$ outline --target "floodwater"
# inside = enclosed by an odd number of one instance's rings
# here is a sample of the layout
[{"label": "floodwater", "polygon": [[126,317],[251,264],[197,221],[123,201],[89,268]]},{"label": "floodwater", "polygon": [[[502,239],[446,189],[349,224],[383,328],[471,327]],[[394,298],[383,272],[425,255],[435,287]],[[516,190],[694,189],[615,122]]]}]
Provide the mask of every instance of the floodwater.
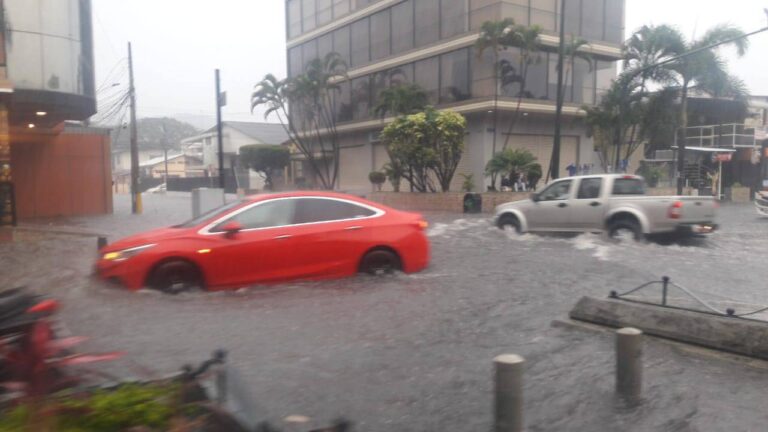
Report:
[{"label": "floodwater", "polygon": [[[509,234],[494,228],[487,217],[440,214],[429,215],[433,256],[431,268],[419,274],[376,278],[362,276],[345,280],[250,288],[228,293],[192,293],[172,297],[148,291],[131,293],[104,285],[88,277],[95,250],[94,238],[26,233],[24,241],[0,245],[0,283],[4,288],[23,284],[63,299],[62,321],[69,333],[91,337],[85,348],[92,351],[125,350],[129,356],[108,367],[111,373],[142,377],[159,376],[208,357],[214,349],[225,348],[256,405],[255,416],[276,422],[291,414],[307,415],[319,425],[341,415],[354,421],[360,431],[489,431],[492,423],[492,358],[505,352],[526,357],[525,412],[528,431],[762,431],[768,419],[764,390],[768,385],[767,370],[719,355],[708,355],[653,340],[646,343],[644,400],[639,406],[627,406],[613,396],[613,340],[610,333],[550,326],[553,320],[563,319],[582,295],[605,296],[612,290],[623,291],[665,275],[716,305],[735,304],[744,311],[768,303],[765,285],[768,269],[762,262],[768,247],[768,220],[759,219],[747,205],[721,208],[722,231],[707,240],[668,244],[611,242],[598,235],[559,237]],[[146,197],[144,216],[129,216],[125,199],[116,203],[116,215],[65,221],[109,233],[111,238],[180,221],[188,214],[189,198],[170,195]],[[670,292],[673,301],[686,301],[680,292]],[[643,294],[653,299],[659,291]]]}]

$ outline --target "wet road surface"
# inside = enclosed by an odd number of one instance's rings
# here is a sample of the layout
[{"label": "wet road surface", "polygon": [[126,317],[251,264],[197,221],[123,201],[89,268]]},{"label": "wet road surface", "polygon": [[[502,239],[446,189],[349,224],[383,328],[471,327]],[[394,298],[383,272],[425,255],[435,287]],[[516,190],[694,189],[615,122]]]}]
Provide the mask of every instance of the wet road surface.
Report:
[{"label": "wet road surface", "polygon": [[[440,214],[428,215],[433,252],[432,267],[419,274],[378,278],[360,277],[338,281],[251,288],[229,293],[192,293],[171,297],[148,291],[129,293],[88,279],[95,250],[94,238],[26,232],[20,242],[0,245],[0,286],[7,287],[23,284],[63,299],[62,321],[73,334],[90,336],[87,351],[126,350],[130,356],[109,367],[113,372],[135,376],[161,375],[205,358],[216,348],[227,348],[244,386],[255,396],[259,417],[275,421],[291,414],[307,415],[322,422],[342,415],[356,422],[360,431],[487,431],[492,427],[492,357],[507,352],[526,357],[525,394],[526,425],[529,431],[677,431],[764,430],[768,417],[765,389],[768,385],[766,370],[720,356],[705,355],[653,340],[646,344],[645,401],[638,407],[628,407],[613,398],[613,340],[610,334],[550,326],[552,320],[563,319],[581,295],[605,296],[611,290],[623,291],[665,274],[710,301],[740,301],[745,309],[768,303],[765,287],[768,220],[757,218],[749,206],[726,206],[721,209],[722,231],[708,240],[662,245],[651,243],[611,243],[594,234],[569,238],[508,235],[491,226],[487,218]],[[62,221],[109,233],[111,239],[142,230],[179,222],[189,215],[189,197],[152,195],[145,197],[145,215],[129,216],[126,197],[117,197],[115,215]]]}]

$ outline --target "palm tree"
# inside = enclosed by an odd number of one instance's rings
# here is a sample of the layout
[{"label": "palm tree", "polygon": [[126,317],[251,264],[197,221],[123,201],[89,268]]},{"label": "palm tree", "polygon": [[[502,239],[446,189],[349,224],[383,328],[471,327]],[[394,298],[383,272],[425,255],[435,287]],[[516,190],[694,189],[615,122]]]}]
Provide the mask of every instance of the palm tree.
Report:
[{"label": "palm tree", "polygon": [[[694,86],[705,91],[711,90],[708,86],[714,82],[724,82],[723,78],[729,75],[726,69],[726,65],[714,48],[706,49],[707,47],[718,44],[729,45],[735,48],[738,56],[743,56],[748,48],[749,42],[744,36],[744,32],[734,26],[722,24],[707,31],[700,39],[687,41],[679,31],[663,26],[653,28],[647,34],[651,36],[650,40],[662,39],[670,43],[670,46],[676,49],[682,47],[684,52],[693,53],[678,58],[662,66],[669,74],[680,94],[680,130],[683,135],[688,125],[688,118],[687,114],[689,90]],[[678,170],[681,174],[684,170],[685,150],[685,139],[684,134],[678,141]],[[678,182],[678,193],[682,193],[684,179],[680,175]]]},{"label": "palm tree", "polygon": [[[492,154],[496,154],[496,150],[498,119],[499,83],[501,75],[500,52],[507,49],[505,42],[506,37],[512,30],[515,24],[513,19],[507,18],[499,21],[485,21],[481,27],[481,32],[479,37],[475,44],[475,48],[478,59],[482,59],[483,55],[486,50],[491,49],[493,56],[494,82],[494,94],[493,125],[494,133],[492,141]],[[496,178],[496,172],[491,175],[491,190],[495,190]]]},{"label": "palm tree", "polygon": [[291,79],[279,80],[270,74],[257,84],[251,97],[252,110],[259,106],[266,106],[265,118],[275,114],[291,140],[305,157],[323,188],[334,189],[338,178],[339,158],[339,143],[336,125],[338,117],[336,107],[336,96],[340,90],[339,82],[346,78],[346,65],[338,53],[330,53],[323,58],[310,61],[306,67],[305,72]]},{"label": "palm tree", "polygon": [[377,97],[378,102],[373,111],[379,117],[383,119],[389,114],[396,115],[408,115],[423,110],[428,104],[428,94],[417,84],[399,84],[381,91]]},{"label": "palm tree", "polygon": [[[519,82],[520,86],[515,112],[508,128],[503,148],[506,149],[514,127],[519,117],[522,100],[525,95],[528,70],[530,65],[540,62],[541,59],[539,53],[541,47],[541,43],[539,38],[542,32],[542,28],[537,25],[530,26],[516,25],[512,30],[506,34],[503,40],[503,44],[508,47],[517,48],[520,50],[520,58],[517,70],[517,75],[513,73],[508,82]],[[512,72],[515,68],[507,68]]]},{"label": "palm tree", "polygon": [[591,73],[594,67],[593,62],[593,56],[589,53],[582,50],[582,48],[590,46],[589,42],[583,38],[571,35],[570,40],[565,43],[564,50],[564,56],[567,60],[564,70],[563,91],[564,92],[571,72],[574,68],[576,59],[581,59],[586,61]]}]

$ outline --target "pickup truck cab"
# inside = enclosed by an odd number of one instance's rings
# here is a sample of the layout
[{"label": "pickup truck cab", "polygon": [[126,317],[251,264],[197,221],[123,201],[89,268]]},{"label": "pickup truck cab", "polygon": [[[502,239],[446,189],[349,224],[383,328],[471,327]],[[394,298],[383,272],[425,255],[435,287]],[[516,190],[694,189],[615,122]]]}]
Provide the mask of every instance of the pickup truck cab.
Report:
[{"label": "pickup truck cab", "polygon": [[632,175],[607,174],[571,177],[555,180],[539,192],[532,194],[530,199],[502,204],[495,209],[496,226],[503,229],[513,229],[519,232],[605,232],[611,237],[622,237],[631,236],[636,239],[652,234],[672,233],[707,234],[716,230],[715,213],[718,205],[714,197],[698,196],[645,196],[644,178]]}]

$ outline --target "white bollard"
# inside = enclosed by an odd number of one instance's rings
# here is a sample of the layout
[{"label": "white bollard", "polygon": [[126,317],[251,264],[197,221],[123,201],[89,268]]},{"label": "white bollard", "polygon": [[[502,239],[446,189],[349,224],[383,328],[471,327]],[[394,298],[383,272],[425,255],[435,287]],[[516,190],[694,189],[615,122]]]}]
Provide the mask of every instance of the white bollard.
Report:
[{"label": "white bollard", "polygon": [[513,354],[498,355],[494,360],[495,368],[495,402],[494,423],[495,432],[521,432],[523,428],[523,373],[525,361],[523,357]]},{"label": "white bollard", "polygon": [[632,401],[636,401],[640,399],[642,392],[642,364],[643,332],[634,328],[623,328],[616,331],[616,392],[621,396]]}]

